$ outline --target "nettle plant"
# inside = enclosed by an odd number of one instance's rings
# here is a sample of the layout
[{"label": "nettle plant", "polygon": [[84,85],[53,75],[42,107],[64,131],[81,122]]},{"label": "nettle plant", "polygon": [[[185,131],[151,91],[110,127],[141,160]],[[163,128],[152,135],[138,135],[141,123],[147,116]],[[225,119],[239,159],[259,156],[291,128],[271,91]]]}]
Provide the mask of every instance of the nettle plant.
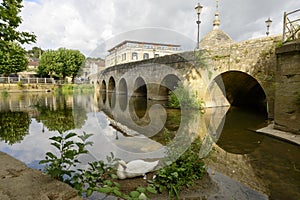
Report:
[{"label": "nettle plant", "polygon": [[[186,152],[181,155],[177,160],[166,166],[160,169],[156,173],[156,178],[148,181],[148,185],[145,187],[139,187],[127,194],[120,191],[121,186],[118,182],[116,172],[115,164],[119,159],[115,158],[112,152],[110,156],[107,156],[107,163],[101,160],[88,163],[88,169],[82,169],[76,167],[80,162],[78,156],[88,153],[87,146],[93,144],[92,142],[87,140],[93,135],[84,133],[80,136],[75,133],[61,133],[57,136],[51,137],[50,140],[52,141],[51,145],[54,146],[57,151],[55,153],[47,152],[45,160],[41,160],[39,164],[46,164],[45,172],[54,178],[67,183],[76,189],[81,196],[88,197],[94,192],[98,192],[116,196],[128,200],[133,200],[148,199],[149,196],[168,191],[170,199],[174,197],[179,198],[179,194],[181,190],[194,184],[194,182],[202,177],[206,170],[203,162],[199,157],[197,153],[201,144],[200,139],[193,142]],[[171,158],[177,147],[173,146],[167,153]]]},{"label": "nettle plant", "polygon": [[[60,135],[51,137],[50,140],[53,142],[50,144],[58,150],[57,154],[51,152],[47,152],[46,155],[45,160],[41,160],[38,164],[46,164],[44,171],[52,177],[61,181],[69,182],[72,176],[72,174],[76,172],[72,168],[76,167],[80,162],[78,158],[80,155],[88,153],[86,146],[94,144],[92,142],[86,140],[93,134],[87,134],[84,132],[82,136],[78,136],[76,133],[70,132],[72,133],[60,133]],[[74,138],[76,136],[79,140],[77,143]]]}]

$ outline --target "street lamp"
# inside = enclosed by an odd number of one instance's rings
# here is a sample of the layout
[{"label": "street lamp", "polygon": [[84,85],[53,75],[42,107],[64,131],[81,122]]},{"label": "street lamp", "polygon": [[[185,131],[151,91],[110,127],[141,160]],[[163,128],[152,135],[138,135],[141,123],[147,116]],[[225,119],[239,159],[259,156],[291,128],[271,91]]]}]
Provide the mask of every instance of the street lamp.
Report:
[{"label": "street lamp", "polygon": [[203,7],[199,4],[201,3],[198,3],[195,8],[197,15],[198,16],[197,21],[196,20],[198,30],[197,35],[197,49],[199,49],[199,41],[200,43],[199,38],[200,24],[201,23],[200,19],[200,15]]},{"label": "street lamp", "polygon": [[269,29],[271,25],[272,21],[269,17],[265,22],[266,24],[267,30],[266,34],[268,37],[269,33]]}]

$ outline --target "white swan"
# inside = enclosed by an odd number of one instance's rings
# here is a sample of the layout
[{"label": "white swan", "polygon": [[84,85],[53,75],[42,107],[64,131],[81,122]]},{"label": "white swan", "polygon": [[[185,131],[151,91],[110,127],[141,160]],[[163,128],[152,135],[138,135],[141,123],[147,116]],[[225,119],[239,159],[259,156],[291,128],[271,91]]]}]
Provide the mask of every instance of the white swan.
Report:
[{"label": "white swan", "polygon": [[126,164],[126,162],[122,160],[118,160],[120,161],[117,161],[117,175],[119,179],[123,179],[136,177],[141,176],[145,176],[145,174],[149,172],[154,170],[157,166],[159,161],[158,160],[153,162],[148,162],[141,160],[135,160],[131,161]]}]

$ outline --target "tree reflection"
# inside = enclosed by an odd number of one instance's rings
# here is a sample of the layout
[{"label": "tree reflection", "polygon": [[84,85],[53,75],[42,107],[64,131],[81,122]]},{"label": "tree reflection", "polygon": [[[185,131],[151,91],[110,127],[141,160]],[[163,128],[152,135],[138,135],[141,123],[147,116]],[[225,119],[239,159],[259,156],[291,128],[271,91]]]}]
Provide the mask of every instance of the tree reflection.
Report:
[{"label": "tree reflection", "polygon": [[29,113],[21,112],[13,112],[9,111],[7,112],[0,112],[0,139],[10,145],[21,142],[23,140],[24,136],[28,134],[29,132],[29,127],[31,120],[28,114]]},{"label": "tree reflection", "polygon": [[[42,122],[46,128],[47,127],[50,131],[59,131],[60,133],[77,128],[81,128],[84,124],[87,118],[85,109],[81,106],[77,105],[73,105],[72,109],[72,105],[68,105],[65,96],[60,96],[62,97],[58,98],[56,103],[51,105],[44,106],[38,105],[37,107],[39,114],[36,119],[38,122]],[[74,111],[74,115],[73,117],[73,113]]]}]

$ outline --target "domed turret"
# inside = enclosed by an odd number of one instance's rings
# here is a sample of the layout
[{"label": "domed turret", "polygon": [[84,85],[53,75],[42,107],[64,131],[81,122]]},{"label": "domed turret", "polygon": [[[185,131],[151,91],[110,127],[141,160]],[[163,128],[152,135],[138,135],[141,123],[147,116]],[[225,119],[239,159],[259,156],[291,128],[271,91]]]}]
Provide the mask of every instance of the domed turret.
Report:
[{"label": "domed turret", "polygon": [[233,41],[229,35],[221,30],[219,30],[220,22],[219,18],[218,5],[219,0],[216,0],[216,9],[215,18],[213,22],[213,30],[208,33],[208,34],[204,36],[200,42],[200,48],[205,49],[207,49],[212,48],[216,46],[220,46],[232,43]]}]

